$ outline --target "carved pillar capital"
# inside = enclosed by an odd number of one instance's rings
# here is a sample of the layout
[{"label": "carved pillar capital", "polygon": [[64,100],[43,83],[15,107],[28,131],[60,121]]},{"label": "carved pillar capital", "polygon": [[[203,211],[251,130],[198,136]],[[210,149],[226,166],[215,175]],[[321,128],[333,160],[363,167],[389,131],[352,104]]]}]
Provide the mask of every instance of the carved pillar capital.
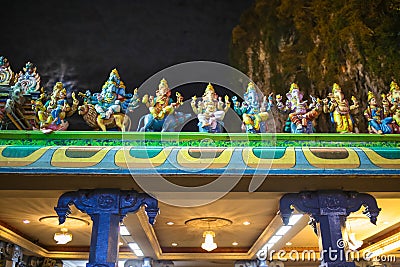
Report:
[{"label": "carved pillar capital", "polygon": [[154,224],[157,215],[159,211],[158,205],[158,201],[152,197],[144,193],[139,193],[134,190],[104,189],[92,189],[88,190],[82,190],[67,192],[60,196],[57,206],[55,209],[59,217],[60,224],[64,223],[67,217],[71,213],[70,205],[74,204],[79,210],[90,215],[93,222],[91,242],[88,267],[114,267],[118,258],[118,242],[119,224],[128,213],[134,213],[138,211],[141,206],[145,206],[145,210],[149,218],[149,223]]}]

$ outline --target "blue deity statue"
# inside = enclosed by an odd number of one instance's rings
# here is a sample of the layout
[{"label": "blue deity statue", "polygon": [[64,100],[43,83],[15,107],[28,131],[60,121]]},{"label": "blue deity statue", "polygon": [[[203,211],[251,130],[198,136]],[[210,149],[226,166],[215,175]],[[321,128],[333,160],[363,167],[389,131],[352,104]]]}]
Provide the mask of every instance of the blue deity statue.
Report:
[{"label": "blue deity statue", "polygon": [[234,105],[234,109],[237,114],[241,117],[243,122],[242,126],[242,130],[246,131],[246,133],[255,133],[266,132],[266,127],[265,123],[268,117],[268,113],[273,105],[272,98],[272,92],[268,97],[268,102],[266,96],[262,97],[262,100],[261,100],[253,82],[250,82],[247,87],[246,92],[244,95],[244,101],[240,104],[237,100],[236,96],[232,97],[232,101]]},{"label": "blue deity statue", "polygon": [[63,86],[63,82],[57,82],[54,87],[49,99],[44,105],[42,101],[46,99],[46,96],[43,89],[39,99],[32,101],[32,106],[35,112],[36,117],[39,122],[39,128],[45,133],[49,133],[53,131],[58,131],[67,129],[69,125],[68,121],[64,119],[74,114],[77,109],[79,102],[75,97],[75,93],[71,94],[73,101],[72,106],[70,106],[67,100],[67,91]]},{"label": "blue deity statue", "polygon": [[368,122],[368,130],[370,133],[387,134],[393,133],[393,129],[392,125],[393,119],[392,117],[384,117],[384,113],[382,108],[378,106],[377,100],[374,94],[370,91],[368,93],[368,106],[366,110],[364,111],[364,115]]},{"label": "blue deity statue", "polygon": [[83,97],[83,105],[78,108],[80,114],[88,125],[96,130],[100,129],[106,132],[107,128],[125,130],[127,126],[129,126],[130,121],[126,113],[132,112],[139,107],[140,101],[137,88],[134,91],[133,95],[126,93],[126,89],[125,85],[121,79],[117,69],[113,69],[110,74],[107,80],[102,87],[101,92],[92,94],[90,90],[88,90],[84,93],[79,93],[79,96]]},{"label": "blue deity statue", "polygon": [[95,109],[102,119],[109,119],[113,113],[120,113],[122,110],[121,101],[125,96],[125,90],[126,88],[124,84],[121,80],[118,71],[115,69],[113,69],[110,74],[108,79],[102,87],[101,93],[96,95],[97,97],[97,102],[95,105]]}]

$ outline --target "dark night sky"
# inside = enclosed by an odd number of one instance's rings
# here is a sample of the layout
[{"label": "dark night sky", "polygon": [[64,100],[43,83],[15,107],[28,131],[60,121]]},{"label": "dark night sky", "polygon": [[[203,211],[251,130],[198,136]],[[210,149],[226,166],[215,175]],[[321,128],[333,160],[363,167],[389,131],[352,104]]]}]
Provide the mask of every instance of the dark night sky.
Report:
[{"label": "dark night sky", "polygon": [[179,63],[198,60],[209,60],[229,64],[229,46],[233,27],[238,24],[240,15],[252,4],[253,0],[232,1],[226,0],[161,0],[157,1],[117,0],[74,0],[58,1],[44,0],[28,1],[12,0],[2,5],[2,35],[0,45],[0,54],[8,58],[14,71],[18,72],[28,60],[35,63],[42,78],[42,85],[51,88],[57,80],[69,81],[74,89],[99,91],[112,68],[117,67],[123,80],[129,90],[137,87],[152,75],[166,67]]}]

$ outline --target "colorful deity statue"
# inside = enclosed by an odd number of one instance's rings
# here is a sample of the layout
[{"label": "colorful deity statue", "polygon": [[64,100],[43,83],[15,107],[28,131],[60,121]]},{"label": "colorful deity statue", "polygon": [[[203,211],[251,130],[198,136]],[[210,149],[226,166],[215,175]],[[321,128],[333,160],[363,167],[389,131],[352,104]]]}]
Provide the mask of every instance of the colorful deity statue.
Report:
[{"label": "colorful deity statue", "polygon": [[272,92],[268,97],[268,102],[266,96],[260,97],[257,91],[253,82],[250,82],[247,87],[246,92],[244,95],[244,101],[240,104],[237,100],[236,96],[232,97],[233,106],[236,113],[241,117],[243,122],[242,129],[248,133],[255,133],[266,132],[266,128],[265,123],[268,117],[268,113],[273,105],[272,99]]},{"label": "colorful deity statue", "polygon": [[[358,111],[359,105],[357,100],[353,95],[351,99],[353,103],[351,106],[345,98],[344,94],[340,86],[335,82],[332,88],[332,92],[328,94],[328,98],[323,99],[324,106],[323,104],[323,109],[324,113],[331,113],[331,120],[335,127],[336,132],[341,133],[350,133],[354,131],[354,125],[353,120],[350,113],[355,113]],[[330,100],[327,99],[330,98]]]},{"label": "colorful deity statue", "polygon": [[104,84],[100,94],[96,94],[97,98],[97,103],[95,104],[95,108],[97,112],[101,117],[103,119],[109,119],[113,113],[120,113],[122,109],[121,106],[121,101],[125,96],[125,90],[126,88],[123,82],[120,78],[118,71],[114,68],[110,73],[108,80]]},{"label": "colorful deity statue", "polygon": [[117,69],[112,69],[107,80],[102,87],[101,93],[92,93],[89,89],[84,93],[79,93],[79,96],[83,97],[83,104],[78,109],[80,114],[88,125],[94,129],[97,130],[101,129],[103,131],[114,128],[121,130],[125,130],[129,123],[129,119],[126,115],[127,113],[132,112],[139,107],[140,101],[137,88],[134,91],[133,95],[126,93],[126,87],[124,83],[121,79]]},{"label": "colorful deity statue", "polygon": [[364,111],[364,115],[368,122],[368,130],[370,133],[387,134],[392,133],[393,131],[391,124],[393,120],[392,117],[384,117],[384,113],[382,108],[378,106],[377,99],[374,94],[370,91],[368,93],[368,106],[366,110]]},{"label": "colorful deity statue", "polygon": [[29,94],[35,92],[39,92],[40,90],[40,77],[38,73],[36,72],[37,70],[36,66],[34,66],[32,62],[27,62],[25,66],[21,72],[17,75],[17,80],[16,84],[12,87],[14,91],[18,90],[23,94]]},{"label": "colorful deity statue", "polygon": [[390,85],[390,89],[388,95],[382,94],[382,102],[384,117],[391,117],[393,118],[393,122],[392,124],[394,133],[400,133],[400,88],[396,82],[392,81]]},{"label": "colorful deity statue", "polygon": [[[5,109],[7,116],[18,129],[23,130],[28,130],[33,128],[35,124],[35,119],[32,114],[31,103],[32,100],[38,99],[40,92],[40,76],[36,71],[36,67],[30,62],[28,62],[20,73],[16,75],[14,79],[10,80],[8,86],[9,95],[6,101]],[[3,60],[3,64],[5,61],[5,66],[8,66],[8,61]],[[6,87],[2,87],[3,90]]]},{"label": "colorful deity statue", "polygon": [[64,87],[62,82],[57,82],[54,87],[49,99],[43,105],[43,101],[47,99],[43,89],[38,100],[32,100],[32,107],[35,112],[37,120],[39,123],[39,129],[45,133],[49,133],[55,131],[60,131],[68,129],[69,123],[64,119],[67,117],[71,117],[77,109],[79,102],[76,98],[74,93],[71,94],[73,101],[72,106],[70,106],[67,100],[67,92]]},{"label": "colorful deity statue", "polygon": [[[147,94],[143,97],[142,102],[145,103],[148,108],[150,113],[145,115],[140,118],[138,127],[138,131],[154,132],[169,131],[175,131],[179,126],[183,125],[186,120],[190,118],[190,114],[185,114],[181,112],[177,112],[176,109],[183,104],[183,98],[179,92],[176,93],[177,102],[173,102],[173,100],[171,97],[171,89],[169,88],[167,80],[163,78],[160,82],[155,96],[148,96]],[[141,126],[142,122],[144,126]]]},{"label": "colorful deity statue", "polygon": [[400,108],[400,88],[398,84],[394,81],[392,81],[390,85],[390,89],[388,94],[386,95],[382,94],[382,102],[384,110],[385,116],[394,116]]},{"label": "colorful deity statue", "polygon": [[296,83],[292,83],[290,87],[289,92],[286,94],[287,100],[285,104],[283,104],[281,95],[276,95],[277,108],[281,111],[289,114],[288,119],[286,123],[284,131],[294,133],[313,133],[313,122],[319,115],[321,111],[321,101],[315,97],[311,96],[312,102],[309,106],[307,103],[307,99],[303,101],[303,94]]},{"label": "colorful deity statue", "polygon": [[14,81],[14,73],[11,69],[8,59],[3,56],[0,56],[0,86],[9,86],[13,85]]},{"label": "colorful deity statue", "polygon": [[218,97],[212,85],[209,83],[206,88],[201,100],[197,101],[197,97],[195,96],[192,97],[191,106],[194,112],[197,116],[199,121],[198,126],[200,132],[219,133],[223,131],[223,119],[230,106],[229,97],[225,96],[224,102],[222,101],[222,97]]}]

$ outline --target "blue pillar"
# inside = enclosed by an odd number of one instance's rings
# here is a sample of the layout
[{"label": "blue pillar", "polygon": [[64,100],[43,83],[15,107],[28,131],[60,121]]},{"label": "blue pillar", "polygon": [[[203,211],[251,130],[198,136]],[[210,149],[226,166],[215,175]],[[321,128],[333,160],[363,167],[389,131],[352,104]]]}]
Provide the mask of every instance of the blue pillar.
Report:
[{"label": "blue pillar", "polygon": [[69,206],[73,204],[81,211],[88,214],[93,221],[89,260],[86,267],[115,267],[118,259],[118,246],[119,224],[128,213],[134,213],[138,211],[141,206],[145,206],[145,210],[149,218],[149,223],[153,225],[159,210],[157,200],[144,193],[139,193],[133,190],[105,189],[94,189],[92,190],[81,190],[65,193],[59,198],[57,207],[54,208],[59,217],[60,224],[64,223],[67,217],[71,212]]},{"label": "blue pillar", "polygon": [[351,191],[346,191],[334,190],[332,191],[305,191],[298,193],[290,193],[283,196],[280,201],[280,214],[286,226],[289,222],[290,217],[293,211],[292,205],[300,212],[306,213],[310,215],[315,232],[318,234],[323,265],[329,267],[355,267],[355,262],[347,262],[345,250],[346,249],[342,234],[347,216],[352,212],[358,211],[363,206],[365,207],[364,214],[369,217],[371,223],[376,224],[377,217],[381,209],[377,205],[375,198],[368,194]]}]

